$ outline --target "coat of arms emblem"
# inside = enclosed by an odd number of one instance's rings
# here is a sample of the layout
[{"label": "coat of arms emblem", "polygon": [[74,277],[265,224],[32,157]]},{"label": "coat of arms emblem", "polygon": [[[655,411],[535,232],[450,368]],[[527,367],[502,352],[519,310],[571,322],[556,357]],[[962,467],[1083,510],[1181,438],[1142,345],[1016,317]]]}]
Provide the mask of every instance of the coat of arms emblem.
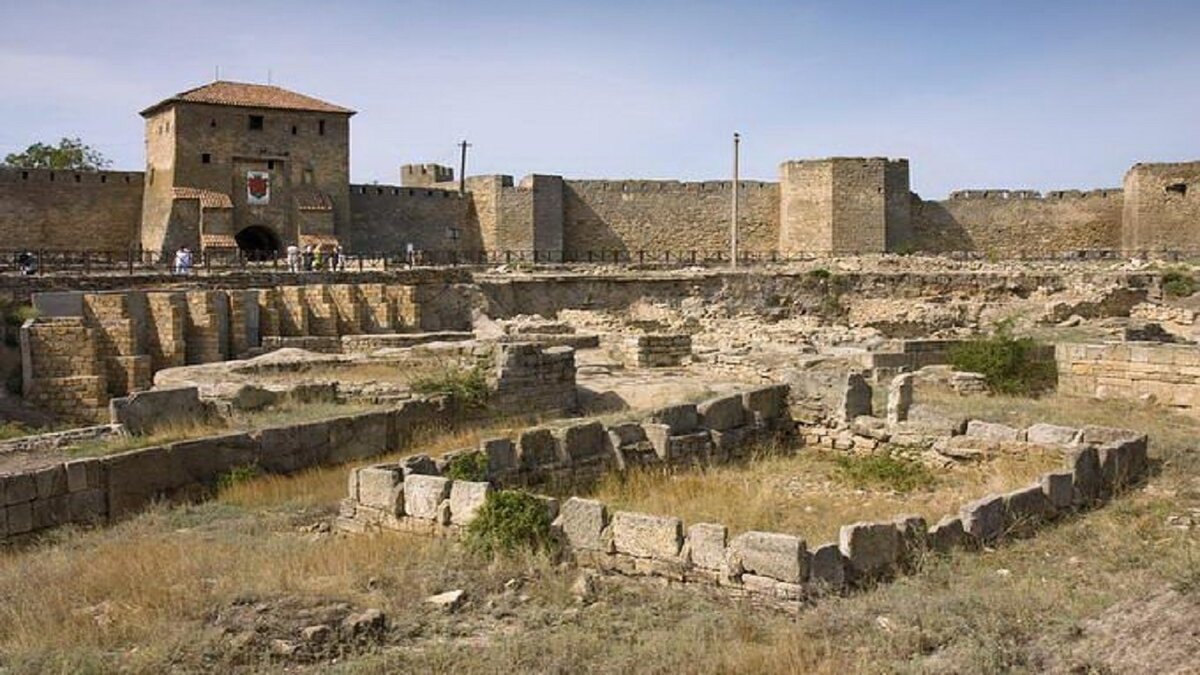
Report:
[{"label": "coat of arms emblem", "polygon": [[264,205],[269,203],[270,191],[270,174],[266,172],[256,171],[249,171],[247,174],[247,203],[251,205]]}]

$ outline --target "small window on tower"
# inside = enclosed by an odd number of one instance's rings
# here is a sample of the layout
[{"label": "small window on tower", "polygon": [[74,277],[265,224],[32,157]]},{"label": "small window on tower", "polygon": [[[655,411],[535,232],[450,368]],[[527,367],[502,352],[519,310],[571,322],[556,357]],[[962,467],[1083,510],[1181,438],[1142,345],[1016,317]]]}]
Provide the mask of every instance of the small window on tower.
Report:
[{"label": "small window on tower", "polygon": [[202,153],[201,158],[201,162],[204,164],[210,164],[212,158],[210,153]]},{"label": "small window on tower", "polygon": [[325,135],[325,120],[318,120],[318,131],[319,135]]},{"label": "small window on tower", "polygon": [[264,117],[260,115],[250,115],[249,118],[248,128],[251,130],[262,130],[264,127]]},{"label": "small window on tower", "polygon": [[267,165],[268,170],[274,170],[275,168],[275,161],[273,160],[268,160]]},{"label": "small window on tower", "polygon": [[292,125],[291,128],[291,134],[294,135],[294,136],[298,134],[298,128],[296,125]]},{"label": "small window on tower", "polygon": [[305,169],[302,174],[302,184],[313,184],[313,169]]},{"label": "small window on tower", "polygon": [[1168,185],[1165,189],[1167,193],[1176,194],[1183,196],[1187,194],[1188,187],[1186,183],[1177,183]]},{"label": "small window on tower", "polygon": [[217,124],[215,118],[211,118],[210,121],[210,128],[216,128]]}]

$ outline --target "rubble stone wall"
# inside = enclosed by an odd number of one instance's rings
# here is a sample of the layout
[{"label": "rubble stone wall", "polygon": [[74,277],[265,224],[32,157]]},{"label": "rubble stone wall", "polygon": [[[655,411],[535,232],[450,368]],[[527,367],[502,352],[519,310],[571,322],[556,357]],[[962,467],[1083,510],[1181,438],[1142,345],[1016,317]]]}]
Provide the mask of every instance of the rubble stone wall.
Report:
[{"label": "rubble stone wall", "polygon": [[1055,355],[1058,369],[1058,392],[1069,395],[1102,398],[1137,400],[1151,398],[1159,404],[1200,413],[1200,349],[1193,345],[1113,343],[1109,344],[1061,344],[1056,345]]},{"label": "rubble stone wall", "polygon": [[[1143,479],[1148,466],[1146,437],[1127,430],[1090,427],[1078,429],[1037,425],[1027,430],[1013,430],[1028,438],[1041,438],[1063,450],[1064,469],[1044,474],[1030,486],[973,500],[931,525],[920,517],[902,515],[888,521],[851,523],[841,527],[837,541],[818,544],[806,541],[801,534],[751,531],[732,535],[726,526],[716,523],[687,523],[668,515],[614,511],[600,501],[570,497],[564,501],[542,496],[558,537],[576,564],[616,574],[712,585],[738,595],[751,595],[789,603],[890,579],[910,569],[923,555],[992,546],[1008,538],[1030,536],[1040,527],[1079,511],[1093,508]],[[348,498],[342,501],[338,522],[342,529],[358,532],[383,529],[442,536],[459,536],[496,488],[514,484],[537,485],[539,480],[592,479],[600,472],[628,467],[629,430],[585,422],[553,433],[537,429],[525,431],[515,445],[509,438],[483,440],[480,449],[450,453],[436,459],[419,454],[400,463],[364,467],[350,472]],[[784,423],[787,414],[769,418],[786,389],[765,388],[734,397],[738,404],[715,400],[698,407],[678,406],[655,413],[662,427],[684,429],[700,420],[725,429],[707,429],[707,443],[686,443],[688,450],[672,459],[669,453],[657,461],[719,461],[717,434],[733,431],[733,411],[754,412],[757,434],[768,419]],[[454,480],[442,474],[463,453],[481,453],[487,457],[488,473],[483,481]],[[985,438],[1002,426],[977,423],[970,433]],[[594,441],[605,430],[611,445],[603,449]],[[531,465],[558,470],[540,474],[530,474]],[[640,426],[647,432],[657,423],[649,421]]]},{"label": "rubble stone wall", "polygon": [[341,351],[343,335],[405,333],[428,326],[459,328],[469,324],[469,310],[453,286],[422,287],[365,283],[361,284],[318,284],[260,289],[236,289],[86,293],[61,292],[34,296],[34,305],[44,314],[23,330],[24,392],[31,402],[57,413],[83,419],[104,418],[109,399],[151,387],[154,373],[166,367],[214,362],[253,355],[263,348],[293,346],[332,352]]},{"label": "rubble stone wall", "polygon": [[155,500],[185,500],[215,488],[221,477],[237,468],[252,467],[265,473],[290,473],[315,465],[344,463],[406,447],[417,428],[452,421],[454,408],[442,399],[414,399],[395,408],[305,423],[183,441],[111,455],[73,460],[17,474],[0,474],[0,541],[19,538],[64,524],[102,524],[136,512]]}]

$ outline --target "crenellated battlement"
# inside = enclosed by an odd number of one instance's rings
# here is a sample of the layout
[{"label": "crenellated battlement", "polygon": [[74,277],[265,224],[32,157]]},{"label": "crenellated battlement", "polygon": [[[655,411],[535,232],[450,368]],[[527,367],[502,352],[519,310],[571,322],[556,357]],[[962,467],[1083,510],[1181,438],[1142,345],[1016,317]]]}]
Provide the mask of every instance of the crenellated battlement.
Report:
[{"label": "crenellated battlement", "polygon": [[1014,200],[1059,200],[1123,198],[1123,192],[1122,188],[1105,188],[1090,190],[1057,190],[1044,193],[1034,190],[990,189],[967,189],[954,191],[949,194],[949,200],[995,200],[999,201]]},{"label": "crenellated battlement", "polygon": [[[711,181],[689,182],[670,180],[565,180],[565,185],[573,189],[618,192],[642,193],[665,192],[699,193],[712,192],[731,192],[733,183],[729,181]],[[765,190],[777,187],[779,183],[758,181],[739,181],[739,190]]]},{"label": "crenellated battlement", "polygon": [[455,190],[439,188],[415,187],[407,187],[391,185],[359,184],[360,185],[350,184],[350,194],[358,196],[398,197],[413,198],[444,199],[463,199],[464,195]]},{"label": "crenellated battlement", "polygon": [[0,183],[42,183],[94,185],[99,184],[126,185],[142,185],[144,181],[144,172],[119,171],[80,171],[57,169],[18,168],[0,167]]}]

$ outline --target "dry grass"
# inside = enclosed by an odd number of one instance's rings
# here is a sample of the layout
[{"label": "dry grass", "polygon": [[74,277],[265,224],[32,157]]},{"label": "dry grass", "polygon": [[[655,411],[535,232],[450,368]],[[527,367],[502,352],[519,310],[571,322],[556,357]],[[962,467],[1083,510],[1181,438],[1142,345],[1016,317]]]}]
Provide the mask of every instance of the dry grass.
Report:
[{"label": "dry grass", "polygon": [[[91,531],[63,530],[30,547],[0,553],[0,669],[15,672],[79,672],[256,671],[487,673],[503,672],[862,673],[966,673],[1043,672],[1051,668],[1104,673],[1104,651],[1084,651],[1077,637],[1085,620],[1121,599],[1137,599],[1166,586],[1189,587],[1200,559],[1200,536],[1168,525],[1167,517],[1200,508],[1200,463],[1194,450],[1198,422],[1163,412],[1115,406],[1084,401],[1009,402],[987,398],[992,419],[1008,414],[1066,421],[1116,420],[1151,432],[1152,454],[1161,470],[1148,487],[1120,497],[1106,507],[1048,528],[1032,539],[1007,543],[994,551],[925,560],[918,573],[872,591],[823,601],[794,617],[698,591],[625,581],[604,583],[594,604],[579,606],[568,592],[574,573],[537,559],[494,563],[468,557],[454,544],[395,535],[349,537],[312,534],[307,526],[328,518],[344,486],[344,469],[321,469],[288,478],[266,478],[242,483],[205,505],[155,509],[114,527]],[[230,637],[219,628],[237,602],[279,599],[381,607],[392,625],[382,646],[349,649],[337,659],[308,667],[271,660],[265,648],[248,661],[235,659]],[[469,602],[455,614],[440,613],[420,601],[425,595],[453,588],[466,589]],[[466,445],[480,432],[465,432],[443,442],[447,449]],[[505,590],[505,581],[517,577],[529,580],[514,591]],[[277,619],[277,603],[262,618]],[[713,474],[716,483],[737,481]],[[1120,647],[1138,650],[1137,639]]]},{"label": "dry grass", "polygon": [[1001,492],[1029,484],[1042,473],[1061,467],[1061,457],[1053,452],[998,456],[984,462],[961,465],[937,472],[933,482],[906,493],[881,486],[859,487],[837,463],[845,454],[802,449],[793,455],[773,454],[745,464],[683,470],[645,469],[604,477],[590,495],[616,509],[678,516],[687,524],[709,521],[726,525],[732,533],[755,530],[795,533],[814,543],[836,539],[839,526],[862,520],[884,520],[907,514],[922,515],[932,524],[945,515],[956,513],[960,505],[991,492]]}]

